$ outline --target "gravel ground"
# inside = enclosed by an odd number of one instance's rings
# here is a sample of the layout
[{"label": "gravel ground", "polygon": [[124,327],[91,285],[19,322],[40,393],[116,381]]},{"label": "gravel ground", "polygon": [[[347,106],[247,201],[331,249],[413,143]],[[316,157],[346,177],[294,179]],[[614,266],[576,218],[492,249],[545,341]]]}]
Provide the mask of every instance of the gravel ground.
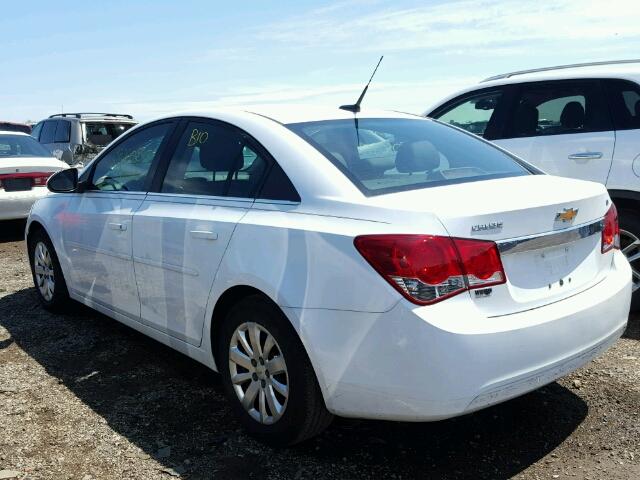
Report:
[{"label": "gravel ground", "polygon": [[507,403],[465,417],[428,424],[409,424],[337,419],[323,435],[295,448],[280,450],[269,449],[246,436],[232,417],[217,375],[191,360],[114,321],[80,306],[72,315],[50,315],[38,306],[21,240],[23,223],[5,222],[0,224],[0,477],[37,479],[186,478],[262,479],[353,478],[539,478],[640,479],[640,317],[632,319],[624,337],[602,357],[564,379]]}]

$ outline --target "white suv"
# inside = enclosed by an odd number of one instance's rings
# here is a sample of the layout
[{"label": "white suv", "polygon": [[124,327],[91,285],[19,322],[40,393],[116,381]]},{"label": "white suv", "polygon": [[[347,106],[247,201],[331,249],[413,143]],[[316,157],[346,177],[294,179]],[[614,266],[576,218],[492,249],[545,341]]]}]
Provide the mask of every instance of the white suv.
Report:
[{"label": "white suv", "polygon": [[618,61],[568,65],[509,73],[488,78],[479,84],[455,93],[428,110],[425,115],[456,126],[490,140],[550,174],[604,183],[619,210],[622,248],[633,268],[634,282],[634,310],[640,308],[640,60]]}]

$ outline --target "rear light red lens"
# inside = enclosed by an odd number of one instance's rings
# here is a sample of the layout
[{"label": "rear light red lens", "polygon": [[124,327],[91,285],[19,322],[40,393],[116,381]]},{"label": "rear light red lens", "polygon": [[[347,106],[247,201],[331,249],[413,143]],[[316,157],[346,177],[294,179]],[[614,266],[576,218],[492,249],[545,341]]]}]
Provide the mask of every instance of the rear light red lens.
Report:
[{"label": "rear light red lens", "polygon": [[613,249],[620,249],[620,233],[618,221],[618,216],[616,207],[612,204],[610,208],[605,215],[603,222],[601,249],[602,253],[605,253]]},{"label": "rear light red lens", "polygon": [[408,299],[417,304],[432,304],[467,290],[504,283],[506,279],[496,244],[490,241],[458,239],[448,237],[424,235],[367,235],[357,237],[354,241],[356,248],[363,256],[388,282]]}]

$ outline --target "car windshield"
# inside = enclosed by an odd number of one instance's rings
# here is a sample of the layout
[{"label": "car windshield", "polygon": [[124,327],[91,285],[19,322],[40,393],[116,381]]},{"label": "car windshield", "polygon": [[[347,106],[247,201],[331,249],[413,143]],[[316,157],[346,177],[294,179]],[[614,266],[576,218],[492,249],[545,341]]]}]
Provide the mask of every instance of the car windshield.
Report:
[{"label": "car windshield", "polygon": [[40,144],[32,137],[27,135],[10,135],[2,134],[0,137],[0,158],[11,157],[52,157],[52,154]]},{"label": "car windshield", "polygon": [[133,126],[133,124],[129,123],[101,122],[85,122],[84,124],[86,141],[91,144],[102,147],[107,145],[116,138]]},{"label": "car windshield", "polygon": [[404,190],[409,190],[454,183],[459,183],[505,177],[526,175],[539,172],[493,146],[469,134],[431,120],[394,118],[334,120],[288,124],[289,128],[315,147],[335,165],[366,195],[375,195]]}]

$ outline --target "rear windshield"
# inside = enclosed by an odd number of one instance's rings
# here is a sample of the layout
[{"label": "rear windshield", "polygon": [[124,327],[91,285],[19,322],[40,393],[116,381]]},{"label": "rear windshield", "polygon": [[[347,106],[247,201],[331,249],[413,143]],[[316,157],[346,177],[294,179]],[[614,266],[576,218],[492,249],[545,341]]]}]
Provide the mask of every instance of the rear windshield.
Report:
[{"label": "rear windshield", "polygon": [[129,123],[97,122],[85,122],[84,124],[86,141],[91,144],[97,146],[105,146],[133,126],[133,124]]},{"label": "rear windshield", "polygon": [[373,195],[440,185],[532,174],[537,172],[507,154],[476,137],[435,121],[419,119],[384,118],[380,119],[334,120],[290,124],[286,126],[310,143],[333,163],[366,195]]},{"label": "rear windshield", "polygon": [[32,137],[25,135],[0,135],[0,158],[11,157],[52,157],[52,154]]}]

